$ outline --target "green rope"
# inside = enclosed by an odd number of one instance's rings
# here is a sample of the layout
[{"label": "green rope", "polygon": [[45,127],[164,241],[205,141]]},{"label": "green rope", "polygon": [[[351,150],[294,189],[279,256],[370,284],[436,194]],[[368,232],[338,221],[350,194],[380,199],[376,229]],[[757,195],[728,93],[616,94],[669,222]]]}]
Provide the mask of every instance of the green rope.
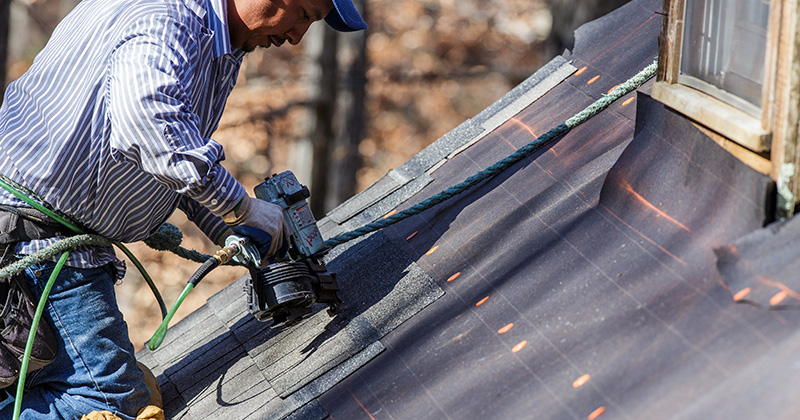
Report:
[{"label": "green rope", "polygon": [[183,236],[179,228],[165,221],[160,227],[158,231],[143,241],[152,249],[163,251],[170,251],[185,259],[200,263],[205,262],[210,256],[191,249],[184,248],[180,246]]},{"label": "green rope", "polygon": [[560,137],[606,108],[612,103],[623,96],[639,87],[656,73],[657,67],[657,61],[655,61],[633,77],[564,122],[500,161],[478,173],[469,177],[461,183],[451,187],[405,210],[345,233],[336,236],[326,241],[325,246],[331,248],[391,225],[426,210],[463,192],[473,186],[494,176],[515,164],[552,141]]},{"label": "green rope", "polygon": [[[657,69],[657,61],[655,61],[640,72],[561,124],[544,134],[506,158],[460,183],[408,209],[325,241],[325,247],[333,247],[365,235],[408,218],[455,196],[475,185],[496,175],[592,117],[618,99],[636,89],[654,75]],[[197,251],[181,247],[182,235],[177,227],[165,222],[155,234],[143,241],[155,250],[170,251],[185,259],[200,263],[205,261],[211,256]],[[0,185],[19,198],[31,204],[24,193],[7,188],[6,183],[10,184],[32,197],[36,194],[0,174]],[[83,231],[53,211],[36,203],[36,208],[77,232]],[[133,256],[125,249],[121,248],[126,255]],[[150,276],[140,269],[147,280]],[[134,265],[141,266],[133,257]],[[167,314],[162,304],[162,315]],[[113,242],[116,246],[121,247],[118,242]]]},{"label": "green rope", "polygon": [[48,246],[35,254],[28,255],[21,259],[0,269],[0,278],[7,278],[22,272],[29,266],[45,260],[50,260],[66,251],[71,250],[79,246],[85,245],[104,246],[108,246],[112,243],[107,239],[97,235],[83,234],[66,238]]}]

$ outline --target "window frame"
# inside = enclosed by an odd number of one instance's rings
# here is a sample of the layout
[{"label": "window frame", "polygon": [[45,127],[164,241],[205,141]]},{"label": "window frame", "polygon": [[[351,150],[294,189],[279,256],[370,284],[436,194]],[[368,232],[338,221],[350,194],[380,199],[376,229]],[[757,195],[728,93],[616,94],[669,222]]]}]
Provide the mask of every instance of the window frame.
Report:
[{"label": "window frame", "polygon": [[792,214],[800,196],[800,149],[797,144],[798,126],[800,119],[800,71],[792,71],[792,67],[800,68],[800,30],[797,0],[772,0],[767,31],[767,38],[760,118],[744,111],[716,97],[696,89],[685,83],[685,76],[679,77],[686,0],[664,0],[664,16],[659,44],[659,69],[657,79],[652,88],[652,97],[692,120],[697,125],[716,134],[715,142],[736,143],[735,152],[728,148],[734,155],[755,169],[772,177],[777,182],[778,196],[778,217],[785,217]]},{"label": "window frame", "polygon": [[[780,7],[771,7],[764,72],[765,76],[762,87],[762,103],[760,119],[725,101],[718,96],[714,96],[697,89],[690,80],[691,76],[680,75],[681,54],[684,30],[684,19],[686,0],[666,0],[669,2],[668,17],[665,21],[665,27],[662,31],[662,37],[673,42],[662,43],[660,55],[660,71],[662,66],[664,71],[659,74],[659,81],[653,90],[653,97],[691,118],[756,153],[768,152],[771,148],[771,139],[772,127],[771,120],[772,104],[770,100],[774,83],[774,52],[777,40],[774,29],[776,20],[780,17]],[[772,0],[774,6],[780,0]]]}]

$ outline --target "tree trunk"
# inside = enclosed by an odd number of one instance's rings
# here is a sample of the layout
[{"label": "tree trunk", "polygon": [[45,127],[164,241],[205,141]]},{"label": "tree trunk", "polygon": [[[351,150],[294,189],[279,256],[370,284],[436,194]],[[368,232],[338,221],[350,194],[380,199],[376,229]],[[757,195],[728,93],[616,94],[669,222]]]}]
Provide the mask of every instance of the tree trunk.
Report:
[{"label": "tree trunk", "polygon": [[[366,47],[366,33],[362,31],[341,35],[327,26],[321,25],[306,36],[306,49],[310,67],[310,84],[313,90],[311,95],[313,104],[309,113],[308,140],[302,140],[293,147],[295,156],[291,165],[296,174],[309,174],[310,178],[307,183],[311,191],[310,206],[317,218],[356,193],[356,175],[362,164],[358,149],[365,126],[366,72],[367,68]],[[366,19],[364,0],[356,0],[356,5]],[[313,149],[312,157],[301,156],[300,151]]]},{"label": "tree trunk", "polygon": [[2,103],[7,80],[8,50],[9,41],[10,5],[10,0],[0,0],[0,106]]},{"label": "tree trunk", "polygon": [[313,145],[312,174],[311,182],[313,187],[310,203],[312,212],[320,217],[326,213],[325,203],[328,196],[331,162],[331,145],[334,141],[334,120],[336,113],[336,106],[338,91],[338,79],[339,71],[336,56],[338,45],[338,33],[329,27],[324,27],[322,47],[317,60],[320,70],[313,110],[314,116],[314,124],[311,134],[311,140]]},{"label": "tree trunk", "polygon": [[[365,127],[366,116],[365,107],[368,62],[367,53],[367,31],[359,31],[346,35],[340,49],[340,63],[341,71],[344,75],[343,87],[340,91],[337,106],[337,133],[330,179],[330,193],[326,203],[326,208],[331,209],[354,195],[357,187],[357,174],[363,164],[359,149]],[[361,12],[362,17],[367,21],[367,3],[363,0],[355,0],[354,3]]]}]

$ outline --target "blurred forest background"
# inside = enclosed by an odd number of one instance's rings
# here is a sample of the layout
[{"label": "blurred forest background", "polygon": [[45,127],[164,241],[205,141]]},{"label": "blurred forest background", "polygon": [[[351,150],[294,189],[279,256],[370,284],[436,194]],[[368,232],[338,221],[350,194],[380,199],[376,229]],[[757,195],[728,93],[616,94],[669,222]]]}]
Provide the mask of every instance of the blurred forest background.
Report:
[{"label": "blurred forest background", "polygon": [[[247,56],[214,138],[225,147],[227,158],[223,165],[250,190],[266,176],[289,169],[312,190],[312,207],[317,218],[376,180],[461,123],[483,110],[558,54],[571,47],[574,28],[624,4],[628,0],[354,0],[370,28],[364,33],[338,34],[322,24],[314,24],[300,45],[257,50]],[[74,0],[0,0],[0,64],[1,89],[24,73],[61,18],[78,3]],[[131,339],[138,351],[160,323],[160,313],[150,290],[130,262],[128,273],[117,289],[118,301],[130,328]],[[140,242],[129,246],[156,282],[168,306],[173,303],[198,265],[168,253],[153,251]],[[223,267],[211,273],[185,300],[172,324],[202,305],[208,297],[247,273],[244,268]],[[169,220],[184,232],[183,246],[212,254],[216,247],[178,212]]]}]

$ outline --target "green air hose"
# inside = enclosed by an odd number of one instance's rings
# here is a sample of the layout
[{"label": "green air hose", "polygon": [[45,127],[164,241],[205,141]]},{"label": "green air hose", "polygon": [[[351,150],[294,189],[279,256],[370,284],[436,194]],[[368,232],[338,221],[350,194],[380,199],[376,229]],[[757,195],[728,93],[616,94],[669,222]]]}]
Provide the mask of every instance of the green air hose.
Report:
[{"label": "green air hose", "polygon": [[220,265],[220,260],[212,256],[194,273],[181,293],[162,321],[162,322],[149,341],[148,347],[151,351],[155,350],[160,346],[164,339],[168,328],[169,323],[181,305],[188,294],[199,282],[203,278],[212,270]]},{"label": "green air hose", "polygon": [[151,351],[157,349],[164,340],[167,330],[170,321],[190,291],[194,288],[194,284],[188,283],[183,290],[165,317],[160,325],[154,333],[148,344],[148,347]]},{"label": "green air hose", "polygon": [[48,297],[57,277],[70,255],[70,251],[64,251],[57,263],[46,284],[38,303],[31,326],[20,370],[17,386],[13,417],[13,420],[18,420],[21,413],[21,407],[25,381],[29,362],[35,336]]},{"label": "green air hose", "polygon": [[209,273],[220,265],[229,262],[239,251],[244,246],[244,242],[233,241],[221,249],[214,255],[209,257],[191,277],[182,292],[165,317],[149,341],[148,348],[152,351],[156,350],[164,340],[168,327],[170,321],[190,291]]}]

